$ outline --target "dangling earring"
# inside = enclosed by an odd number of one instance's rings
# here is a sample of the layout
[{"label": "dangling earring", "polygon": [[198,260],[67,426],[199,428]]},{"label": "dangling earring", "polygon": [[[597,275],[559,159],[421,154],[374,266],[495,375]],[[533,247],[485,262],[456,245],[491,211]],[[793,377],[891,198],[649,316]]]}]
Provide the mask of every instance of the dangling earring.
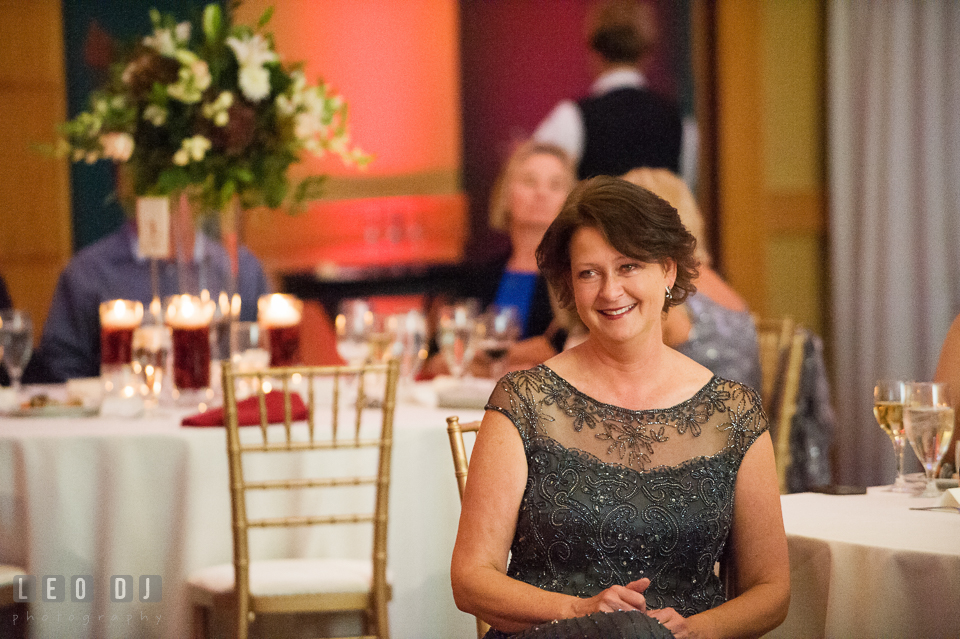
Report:
[{"label": "dangling earring", "polygon": [[673,297],[671,291],[670,287],[665,286],[665,290],[666,292],[665,296],[666,300],[672,300]]}]

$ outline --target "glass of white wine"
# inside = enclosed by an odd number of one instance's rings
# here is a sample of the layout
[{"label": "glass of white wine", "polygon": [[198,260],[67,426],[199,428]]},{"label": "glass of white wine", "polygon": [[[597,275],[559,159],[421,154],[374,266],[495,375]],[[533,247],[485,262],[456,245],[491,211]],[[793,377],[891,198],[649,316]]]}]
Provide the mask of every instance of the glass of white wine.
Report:
[{"label": "glass of white wine", "polygon": [[922,497],[938,497],[940,493],[934,474],[937,463],[944,455],[951,440],[954,427],[954,408],[950,405],[948,384],[932,382],[906,382],[905,387],[903,420],[906,436],[918,458],[924,467],[927,481]]},{"label": "glass of white wine", "polygon": [[891,440],[896,458],[896,464],[897,472],[895,482],[888,490],[895,492],[911,492],[903,473],[903,464],[905,441],[903,425],[903,407],[905,388],[905,382],[897,380],[879,380],[874,386],[874,415],[878,423]]}]

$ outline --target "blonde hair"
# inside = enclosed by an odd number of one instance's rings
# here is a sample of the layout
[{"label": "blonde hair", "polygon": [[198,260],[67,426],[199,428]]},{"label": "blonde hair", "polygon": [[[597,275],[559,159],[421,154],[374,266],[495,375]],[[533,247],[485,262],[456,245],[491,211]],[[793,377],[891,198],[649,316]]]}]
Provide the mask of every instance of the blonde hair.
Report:
[{"label": "blonde hair", "polygon": [[574,165],[568,153],[561,147],[552,143],[529,140],[520,144],[512,153],[505,164],[492,189],[489,208],[488,223],[491,228],[499,230],[508,230],[510,218],[509,203],[509,187],[521,165],[530,157],[541,154],[554,156],[560,161],[569,179],[570,190],[576,181]]},{"label": "blonde hair", "polygon": [[705,224],[693,194],[683,179],[667,169],[642,167],[632,170],[621,177],[626,180],[644,188],[667,201],[670,205],[676,208],[682,223],[697,240],[697,244],[694,255],[699,262],[705,266],[709,266],[712,260],[707,248],[705,232]]}]

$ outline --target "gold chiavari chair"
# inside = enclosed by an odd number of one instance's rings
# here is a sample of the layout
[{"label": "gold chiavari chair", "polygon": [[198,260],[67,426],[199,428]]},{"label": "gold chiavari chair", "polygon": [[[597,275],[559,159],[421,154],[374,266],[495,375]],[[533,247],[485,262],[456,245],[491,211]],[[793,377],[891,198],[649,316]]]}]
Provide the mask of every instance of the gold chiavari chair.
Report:
[{"label": "gold chiavari chair", "polygon": [[761,399],[768,416],[774,443],[780,493],[787,493],[787,471],[791,463],[790,440],[793,418],[796,411],[803,360],[804,345],[806,338],[805,332],[790,316],[779,319],[756,319],[761,370]]},{"label": "gold chiavari chair", "polygon": [[[447,417],[447,430],[453,458],[454,468],[460,496],[462,501],[467,479],[469,462],[464,441],[463,433],[478,433],[480,426],[480,421],[471,422],[461,425],[457,416]],[[478,617],[476,621],[478,638],[482,638],[491,627]]]},{"label": "gold chiavari chair", "polygon": [[[233,563],[202,569],[188,579],[189,594],[194,607],[194,636],[205,637],[211,609],[233,610],[236,638],[247,639],[249,624],[260,614],[358,611],[364,613],[364,639],[389,638],[387,605],[392,593],[386,575],[388,504],[393,422],[398,373],[397,362],[359,366],[288,367],[249,372],[235,371],[228,361],[223,364],[224,403],[233,533]],[[251,530],[333,525],[357,525],[372,528],[372,550],[370,559],[323,558],[251,560],[250,551]],[[288,503],[302,506],[310,498],[329,496],[335,504],[350,503],[350,511],[324,515],[302,514],[254,518],[248,510],[250,494],[270,492],[271,508],[284,499],[280,493],[294,494]],[[254,481],[245,474],[245,464],[254,456],[293,455],[325,455],[296,463],[286,458],[279,466],[290,470],[291,477]],[[237,389],[244,383],[259,396],[260,428],[246,428],[242,435],[238,424]],[[280,386],[284,395],[284,418],[282,426],[269,426],[263,382]],[[339,465],[330,456],[366,448],[376,451],[376,468],[370,466],[371,475],[359,476],[355,457]],[[292,425],[291,389],[302,388],[307,394],[307,423]],[[332,389],[329,424],[317,424],[320,413],[316,388],[326,384]],[[356,491],[361,486],[373,487],[373,499],[361,499],[352,494],[328,495],[344,489]],[[345,387],[356,393],[356,398],[340,405]],[[380,420],[362,419],[365,414],[380,411]],[[377,435],[370,437],[371,421],[378,422]]]}]

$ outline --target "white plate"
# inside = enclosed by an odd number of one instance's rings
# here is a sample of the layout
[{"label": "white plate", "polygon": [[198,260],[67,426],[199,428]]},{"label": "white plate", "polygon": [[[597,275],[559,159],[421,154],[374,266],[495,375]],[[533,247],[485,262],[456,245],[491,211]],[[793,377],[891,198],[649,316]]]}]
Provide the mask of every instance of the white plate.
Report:
[{"label": "white plate", "polygon": [[7,417],[24,417],[47,418],[70,417],[87,417],[96,415],[99,411],[99,407],[94,407],[70,405],[48,405],[36,407],[16,409],[3,414]]}]

